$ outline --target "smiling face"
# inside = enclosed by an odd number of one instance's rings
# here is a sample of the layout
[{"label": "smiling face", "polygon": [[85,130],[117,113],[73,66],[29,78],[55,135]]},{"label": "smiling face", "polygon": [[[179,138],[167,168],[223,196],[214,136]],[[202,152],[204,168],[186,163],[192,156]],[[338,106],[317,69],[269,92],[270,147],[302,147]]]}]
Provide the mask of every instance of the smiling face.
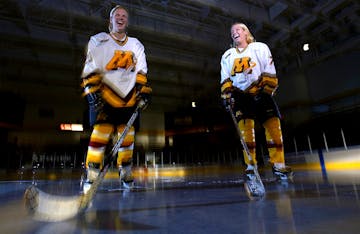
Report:
[{"label": "smiling face", "polygon": [[242,24],[234,24],[231,28],[231,37],[236,46],[241,47],[245,47],[248,43],[247,41],[248,33],[242,26]]},{"label": "smiling face", "polygon": [[113,13],[111,17],[110,16],[111,32],[116,33],[121,33],[119,34],[125,33],[128,25],[128,13],[125,9],[121,8],[117,8]]}]

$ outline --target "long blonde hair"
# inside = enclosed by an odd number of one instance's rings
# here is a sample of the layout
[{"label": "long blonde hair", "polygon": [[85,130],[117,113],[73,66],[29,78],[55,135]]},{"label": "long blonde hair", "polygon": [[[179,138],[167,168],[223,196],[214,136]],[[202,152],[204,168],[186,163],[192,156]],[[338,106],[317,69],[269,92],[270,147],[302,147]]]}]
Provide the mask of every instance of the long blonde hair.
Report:
[{"label": "long blonde hair", "polygon": [[[246,32],[247,32],[247,36],[246,40],[248,44],[249,44],[256,41],[254,37],[247,26],[243,23],[239,22],[236,22],[232,24],[231,27],[231,28],[235,25],[240,25],[241,28]],[[235,45],[233,41],[233,45],[235,48]]]}]

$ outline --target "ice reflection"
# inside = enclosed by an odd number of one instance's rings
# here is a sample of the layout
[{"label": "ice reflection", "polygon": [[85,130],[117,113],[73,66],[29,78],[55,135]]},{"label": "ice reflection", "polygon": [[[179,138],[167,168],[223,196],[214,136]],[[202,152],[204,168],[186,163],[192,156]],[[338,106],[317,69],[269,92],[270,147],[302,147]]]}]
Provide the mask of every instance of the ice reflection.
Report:
[{"label": "ice reflection", "polygon": [[[26,186],[31,184],[33,180],[0,183],[0,209],[5,211],[0,222],[6,233],[19,230],[23,233],[116,233],[120,232],[139,233],[177,233],[179,228],[190,227],[193,233],[255,233],[311,233],[315,230],[319,233],[328,233],[338,229],[345,233],[357,233],[360,209],[359,192],[360,180],[358,171],[328,171],[326,180],[320,170],[296,170],[294,180],[287,183],[281,183],[274,180],[268,171],[261,171],[267,191],[265,199],[261,201],[249,201],[244,191],[241,167],[206,167],[183,168],[159,168],[157,172],[150,170],[137,174],[135,182],[136,189],[126,190],[120,188],[119,180],[117,176],[106,178],[102,184],[91,206],[83,216],[61,223],[49,223],[37,222],[24,215],[18,215],[21,208],[21,197]],[[55,194],[67,194],[72,195],[79,192],[79,179],[68,180],[37,180],[37,186],[46,191]]]}]

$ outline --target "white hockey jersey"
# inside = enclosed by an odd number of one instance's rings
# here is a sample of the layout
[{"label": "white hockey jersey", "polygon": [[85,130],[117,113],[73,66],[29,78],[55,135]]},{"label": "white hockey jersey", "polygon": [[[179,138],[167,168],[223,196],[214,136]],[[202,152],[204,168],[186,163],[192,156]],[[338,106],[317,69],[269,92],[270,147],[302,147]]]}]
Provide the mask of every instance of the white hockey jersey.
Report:
[{"label": "white hockey jersey", "polygon": [[259,42],[253,42],[241,51],[241,50],[237,48],[233,48],[229,49],[222,55],[221,62],[221,79],[220,83],[222,84],[225,80],[230,78],[233,86],[238,88],[243,91],[244,91],[260,78],[263,73],[267,73],[267,74],[272,76],[276,76],[276,71],[270,50],[266,44]]},{"label": "white hockey jersey", "polygon": [[[125,41],[121,43],[112,38],[108,33],[102,32],[91,37],[88,44],[86,62],[85,62],[81,77],[84,78],[93,73],[97,73],[103,75],[103,82],[109,86],[122,98],[126,97],[134,87],[136,82],[136,76],[138,73],[147,74],[147,64],[143,45],[138,39],[131,37],[126,37]],[[120,54],[126,54],[132,54],[133,64],[129,67],[124,66],[126,65],[117,66],[120,62],[116,63],[116,60],[113,64],[111,69],[109,69],[109,64]]]}]

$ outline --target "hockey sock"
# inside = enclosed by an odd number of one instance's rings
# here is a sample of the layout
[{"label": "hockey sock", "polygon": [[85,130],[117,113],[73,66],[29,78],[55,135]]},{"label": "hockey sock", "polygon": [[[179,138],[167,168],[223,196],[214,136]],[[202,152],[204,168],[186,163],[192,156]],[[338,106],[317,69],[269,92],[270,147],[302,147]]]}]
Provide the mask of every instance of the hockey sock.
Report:
[{"label": "hockey sock", "polygon": [[95,163],[100,164],[100,169],[101,169],[103,161],[106,145],[108,144],[110,136],[112,133],[113,129],[112,125],[108,124],[96,124],[93,130],[91,135],[87,153],[86,162],[86,168],[88,168],[89,163]]},{"label": "hockey sock", "polygon": [[284,155],[283,142],[281,128],[280,124],[280,120],[277,116],[272,118],[268,119],[263,125],[265,129],[266,138],[268,151],[269,151],[270,162],[273,163],[284,163]]},{"label": "hockey sock", "polygon": [[[255,135],[255,131],[254,127],[255,125],[255,121],[252,119],[242,119],[238,124],[239,128],[246,144],[249,150],[252,160],[253,164],[256,164],[257,163],[256,158],[256,148]],[[244,158],[245,162],[247,165],[252,164],[247,156],[245,150],[244,153]]]},{"label": "hockey sock", "polygon": [[[117,165],[118,167],[122,165],[125,162],[130,162],[132,159],[134,146],[135,130],[133,126],[132,126],[126,136],[121,146],[121,148],[119,148],[117,159]],[[122,132],[125,126],[124,125],[120,125],[118,128],[118,133]]]}]

